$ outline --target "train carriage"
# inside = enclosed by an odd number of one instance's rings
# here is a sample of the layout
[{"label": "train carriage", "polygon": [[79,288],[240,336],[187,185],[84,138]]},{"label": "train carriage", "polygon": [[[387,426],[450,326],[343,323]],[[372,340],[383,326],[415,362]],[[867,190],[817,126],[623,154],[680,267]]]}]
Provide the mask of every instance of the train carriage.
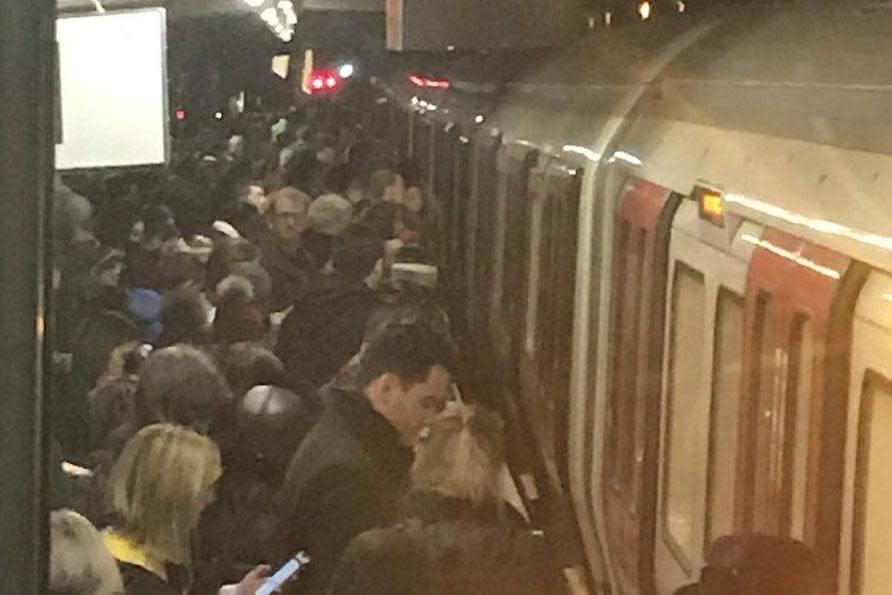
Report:
[{"label": "train carriage", "polygon": [[464,323],[483,385],[470,390],[497,396],[519,437],[516,463],[532,510],[555,499],[571,502],[593,576],[621,594],[665,594],[696,580],[710,542],[720,535],[754,531],[799,538],[815,549],[835,593],[849,595],[882,593],[888,571],[888,425],[892,299],[892,210],[887,208],[892,160],[891,92],[892,11],[880,3],[789,3],[762,11],[749,9],[601,31],[506,81],[497,100],[460,92],[422,92],[394,81],[387,91],[412,115],[414,150],[450,216],[443,254],[455,312]]}]

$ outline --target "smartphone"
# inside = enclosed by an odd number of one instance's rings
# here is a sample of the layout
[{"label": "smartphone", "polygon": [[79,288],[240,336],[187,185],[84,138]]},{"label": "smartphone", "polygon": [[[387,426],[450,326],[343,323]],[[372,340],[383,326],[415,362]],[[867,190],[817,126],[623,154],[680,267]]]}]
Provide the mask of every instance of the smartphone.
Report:
[{"label": "smartphone", "polygon": [[310,558],[305,552],[301,551],[288,561],[263,583],[263,585],[256,591],[256,595],[271,595],[287,581],[306,567],[310,562]]}]

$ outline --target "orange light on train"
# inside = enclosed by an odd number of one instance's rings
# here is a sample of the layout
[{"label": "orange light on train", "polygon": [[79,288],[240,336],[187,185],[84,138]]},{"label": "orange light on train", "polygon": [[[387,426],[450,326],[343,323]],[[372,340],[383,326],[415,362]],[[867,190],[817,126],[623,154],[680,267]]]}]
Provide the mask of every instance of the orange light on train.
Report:
[{"label": "orange light on train", "polygon": [[701,218],[715,225],[724,227],[725,217],[725,205],[723,196],[721,192],[713,189],[697,186],[694,190],[694,197],[697,201],[699,206],[699,213]]},{"label": "orange light on train", "polygon": [[646,0],[638,3],[638,12],[639,18],[643,21],[649,20],[652,14],[652,3]]}]

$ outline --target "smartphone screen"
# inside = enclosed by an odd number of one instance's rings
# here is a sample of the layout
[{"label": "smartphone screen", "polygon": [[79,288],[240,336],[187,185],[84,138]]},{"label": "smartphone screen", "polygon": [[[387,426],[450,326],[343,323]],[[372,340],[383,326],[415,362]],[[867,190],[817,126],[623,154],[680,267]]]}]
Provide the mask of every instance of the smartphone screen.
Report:
[{"label": "smartphone screen", "polygon": [[310,557],[304,552],[300,552],[287,562],[274,574],[266,580],[262,586],[256,591],[256,595],[270,595],[280,588],[284,583],[301,570],[310,562]]}]

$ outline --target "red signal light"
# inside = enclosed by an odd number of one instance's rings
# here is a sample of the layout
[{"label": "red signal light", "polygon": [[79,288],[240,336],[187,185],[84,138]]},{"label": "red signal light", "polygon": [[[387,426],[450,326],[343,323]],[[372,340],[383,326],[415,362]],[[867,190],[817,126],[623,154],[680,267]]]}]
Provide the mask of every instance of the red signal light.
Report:
[{"label": "red signal light", "polygon": [[308,80],[308,87],[311,94],[327,92],[333,92],[339,89],[343,83],[343,79],[339,74],[332,70],[325,70],[323,71],[314,71],[310,76]]},{"label": "red signal light", "polygon": [[181,108],[178,108],[175,113],[175,116],[178,121],[183,121],[186,119],[187,113],[186,115],[186,110]]},{"label": "red signal light", "polygon": [[407,78],[414,86],[422,88],[433,89],[440,89],[444,90],[450,88],[450,83],[448,80],[440,78],[433,78],[419,74],[412,74]]}]

